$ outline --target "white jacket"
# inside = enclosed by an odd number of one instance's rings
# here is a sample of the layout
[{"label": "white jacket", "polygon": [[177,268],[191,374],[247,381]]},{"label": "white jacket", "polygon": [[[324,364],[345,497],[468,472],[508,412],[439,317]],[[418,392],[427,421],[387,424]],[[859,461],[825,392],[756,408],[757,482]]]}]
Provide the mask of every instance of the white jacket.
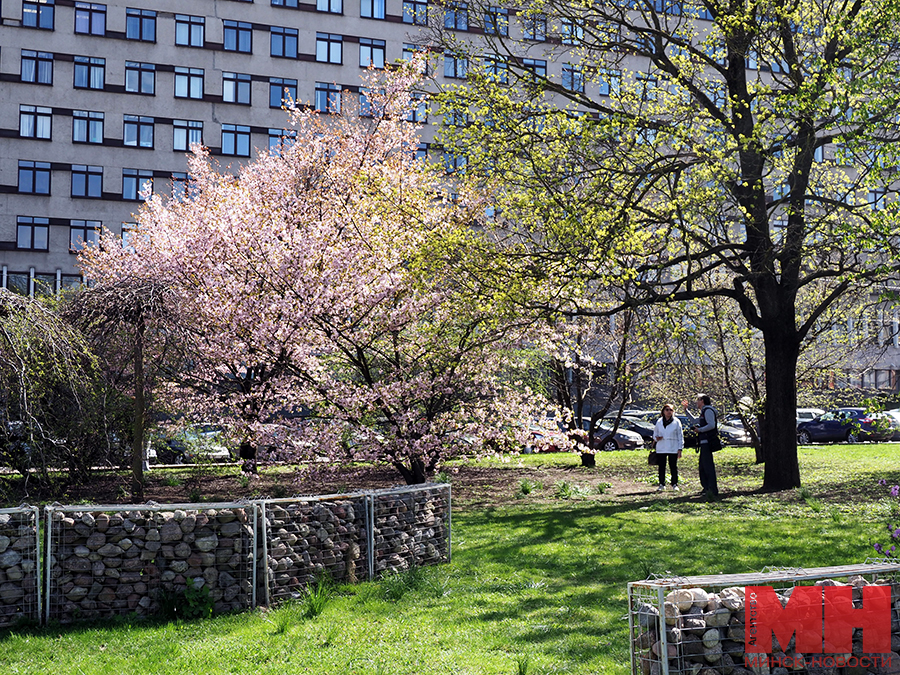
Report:
[{"label": "white jacket", "polygon": [[681,422],[678,418],[673,416],[673,420],[668,426],[664,426],[662,417],[657,421],[654,430],[654,438],[661,437],[664,439],[656,441],[655,452],[663,454],[672,454],[676,453],[684,447],[683,431]]}]

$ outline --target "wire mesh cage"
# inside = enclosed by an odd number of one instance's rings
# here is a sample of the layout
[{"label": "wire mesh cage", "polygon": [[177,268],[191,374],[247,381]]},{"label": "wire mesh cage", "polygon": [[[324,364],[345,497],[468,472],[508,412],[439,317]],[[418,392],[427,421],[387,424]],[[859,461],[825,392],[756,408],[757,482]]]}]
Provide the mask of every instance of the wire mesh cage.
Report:
[{"label": "wire mesh cage", "polygon": [[200,504],[121,506],[46,506],[47,538],[46,575],[46,618],[67,622],[77,619],[96,618],[126,613],[153,614],[159,610],[161,599],[189,588],[208,589],[208,597],[216,613],[246,609],[254,605],[253,582],[253,564],[255,548],[255,505],[240,503]]},{"label": "wire mesh cage", "polygon": [[40,584],[39,531],[38,527],[39,513],[37,507],[23,506],[16,508],[0,509],[0,626],[9,626],[25,620],[40,620]]},{"label": "wire mesh cage", "polygon": [[[774,636],[770,654],[745,653],[747,630],[755,631],[752,604],[745,595],[745,588],[753,586],[771,587],[784,608],[797,586],[850,586],[854,608],[862,607],[863,589],[870,585],[890,586],[891,590],[891,651],[896,652],[900,646],[900,564],[888,560],[857,565],[809,569],[768,568],[759,573],[686,577],[657,577],[628,584],[631,667],[633,675],[739,675],[749,673],[790,672],[799,675],[854,662],[851,657],[863,657],[862,630],[853,631],[852,653],[832,654],[830,662],[823,654],[801,653],[796,647],[796,634],[782,646]],[[896,653],[886,655],[896,669],[900,673],[900,657]],[[869,670],[864,668],[858,672],[862,675]]]},{"label": "wire mesh cage", "polygon": [[449,484],[430,484],[373,492],[371,498],[373,545],[373,567],[375,575],[406,570],[418,566],[436,564],[449,561],[451,553],[451,488]]},{"label": "wire mesh cage", "polygon": [[276,603],[288,599],[298,597],[304,587],[319,577],[327,577],[333,581],[352,583],[369,579],[368,565],[367,498],[366,492],[343,495],[332,495],[259,501],[264,531],[264,554],[260,556],[262,588],[266,604]]}]

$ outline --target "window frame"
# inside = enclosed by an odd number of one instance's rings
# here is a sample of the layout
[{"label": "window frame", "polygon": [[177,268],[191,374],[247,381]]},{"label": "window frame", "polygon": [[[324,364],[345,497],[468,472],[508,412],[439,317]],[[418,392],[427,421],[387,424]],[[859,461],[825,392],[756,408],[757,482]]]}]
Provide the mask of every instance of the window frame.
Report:
[{"label": "window frame", "polygon": [[376,20],[385,20],[386,0],[360,0],[360,14],[361,18],[366,18]]},{"label": "window frame", "polygon": [[298,55],[298,48],[299,40],[298,29],[288,27],[270,26],[270,57],[279,58],[296,59]]},{"label": "window frame", "polygon": [[[47,30],[51,31],[55,30],[55,0],[24,0],[22,4],[22,26],[42,30]],[[26,17],[34,16],[34,23],[30,23]]]},{"label": "window frame", "polygon": [[[269,107],[272,108],[280,109],[285,107],[285,89],[289,90],[287,93],[292,102],[297,102],[298,80],[290,78],[277,78],[273,77],[269,79]],[[278,106],[273,105],[273,96],[275,91],[278,91],[280,97]]]},{"label": "window frame", "polygon": [[[460,55],[444,51],[444,70],[443,68],[444,77],[450,79],[466,79],[468,76],[468,57],[464,55]],[[453,64],[452,72],[448,70],[448,62]]]},{"label": "window frame", "polygon": [[343,15],[343,0],[316,0],[316,10],[320,12]]},{"label": "window frame", "polygon": [[[76,1],[74,8],[74,33],[83,35],[106,36],[107,5],[98,3],[88,2],[80,2]],[[79,23],[87,22],[86,30],[79,30]]]},{"label": "window frame", "polygon": [[[123,146],[144,149],[154,149],[155,145],[155,118],[151,116],[133,115],[125,114],[123,122]],[[149,129],[149,144],[144,142],[144,132]],[[129,131],[134,135],[134,142],[129,142]]]},{"label": "window frame", "polygon": [[[125,61],[125,91],[128,93],[134,93],[147,96],[155,96],[155,90],[156,68],[155,64],[140,62]],[[129,76],[136,76],[138,89],[129,89]],[[144,86],[148,80],[150,84],[150,91],[144,91]]]},{"label": "window frame", "polygon": [[[41,217],[21,216],[17,216],[16,250],[49,251],[49,219]],[[44,246],[35,246],[35,231],[38,229],[43,230],[43,235]],[[28,228],[30,231],[28,246],[21,246],[22,237],[21,232],[22,228]]]},{"label": "window frame", "polygon": [[[21,194],[48,195],[52,194],[52,185],[51,166],[49,162],[44,162],[28,160],[18,160],[17,192]],[[30,176],[29,180],[31,186],[31,190],[23,190],[23,176]],[[44,179],[46,182],[46,191],[40,191],[37,189],[39,185],[43,185]]]},{"label": "window frame", "polygon": [[[102,221],[96,220],[87,220],[76,219],[70,220],[69,231],[69,252],[77,254],[88,246],[99,245],[102,226]],[[80,246],[76,246],[74,234],[81,234]],[[91,233],[95,236],[87,236]]]},{"label": "window frame", "polygon": [[[252,78],[249,74],[223,71],[223,85],[222,94],[223,102],[241,105],[251,105],[252,97]],[[246,90],[246,101],[240,100],[240,94]],[[233,98],[229,99],[226,95],[230,89],[232,90]]]},{"label": "window frame", "polygon": [[[78,89],[87,89],[100,91],[105,90],[105,73],[106,59],[102,57],[86,56],[74,56],[73,61],[73,88]],[[84,78],[86,84],[79,84],[80,76]],[[99,83],[95,81],[95,77],[99,72]],[[94,86],[97,84],[101,86]]]},{"label": "window frame", "polygon": [[[359,66],[363,68],[373,67],[377,69],[384,69],[386,58],[386,41],[381,39],[373,38],[359,38]],[[364,63],[364,47],[368,50],[369,54],[368,63]],[[380,60],[374,58],[380,53]]]},{"label": "window frame", "polygon": [[[52,121],[53,113],[52,108],[48,107],[25,104],[19,104],[19,137],[40,140],[52,140]],[[30,120],[32,133],[28,134],[22,133],[25,126],[24,122]],[[39,133],[44,127],[46,124],[46,136]]]},{"label": "window frame", "polygon": [[[251,127],[248,125],[230,124],[223,123],[221,130],[221,145],[220,150],[222,155],[241,157],[250,157],[251,153]],[[231,151],[226,151],[227,145]]]},{"label": "window frame", "polygon": [[[71,188],[70,197],[78,199],[98,199],[102,198],[103,166],[83,165],[72,165],[71,170]],[[76,179],[83,181],[81,194],[76,193]]]},{"label": "window frame", "polygon": [[[252,24],[248,22],[232,20],[223,20],[223,47],[224,51],[252,54],[252,37],[253,35]],[[229,37],[233,43],[233,47],[229,48]]]},{"label": "window frame", "polygon": [[447,3],[444,7],[444,28],[453,30],[464,31],[468,31],[469,28],[468,3],[464,2],[454,1]]},{"label": "window frame", "polygon": [[[139,169],[123,168],[122,193],[122,197],[123,201],[141,201],[140,194],[144,185],[148,182],[151,184],[151,194],[154,186],[154,179],[152,171]],[[126,195],[126,185],[130,188]]]},{"label": "window frame", "polygon": [[175,119],[173,122],[173,151],[180,152],[189,152],[193,143],[203,145],[203,120],[189,120]]},{"label": "window frame", "polygon": [[175,14],[175,45],[199,48],[205,47],[205,17],[201,16],[182,14]]},{"label": "window frame", "polygon": [[[343,35],[319,32],[316,32],[316,62],[323,63],[341,65],[343,64]],[[337,50],[337,60],[333,59],[335,47]],[[326,58],[319,58],[323,56]]]},{"label": "window frame", "polygon": [[[127,40],[132,40],[144,42],[156,43],[157,25],[157,12],[153,10],[134,8],[126,8],[126,27],[125,36]],[[153,32],[148,38],[147,32]],[[131,30],[136,26],[136,31]]]},{"label": "window frame", "polygon": [[[103,144],[104,135],[105,113],[100,111],[73,110],[73,121],[72,142],[79,144]],[[83,126],[83,140],[81,140],[82,134],[78,133],[78,126]],[[90,140],[96,138],[95,133],[99,129],[99,140]],[[79,124],[80,119],[84,121]]]},{"label": "window frame", "polygon": [[342,107],[342,90],[340,86],[334,83],[316,82],[315,87],[315,110],[321,114],[340,114]]},{"label": "window frame", "polygon": [[[25,83],[53,85],[53,74],[54,54],[50,52],[43,52],[39,51],[22,49],[20,55],[20,81]],[[25,67],[26,63],[31,63],[33,68],[33,79],[25,79]]]},{"label": "window frame", "polygon": [[484,33],[487,35],[497,35],[503,37],[507,37],[509,32],[509,13],[507,9],[499,6],[489,6],[483,14]]},{"label": "window frame", "polygon": [[428,4],[427,0],[403,0],[402,5],[402,22],[406,24],[422,26],[427,26],[428,20]]},{"label": "window frame", "polygon": [[[194,68],[182,66],[176,66],[174,69],[174,98],[183,99],[203,100],[204,96],[205,80],[205,70],[201,68]],[[179,93],[180,88],[184,93]]]}]

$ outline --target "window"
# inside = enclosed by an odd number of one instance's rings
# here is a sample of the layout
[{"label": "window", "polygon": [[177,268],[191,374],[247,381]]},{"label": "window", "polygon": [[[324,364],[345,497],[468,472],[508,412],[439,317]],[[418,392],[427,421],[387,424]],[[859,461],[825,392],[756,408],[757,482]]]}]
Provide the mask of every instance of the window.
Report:
[{"label": "window", "polygon": [[538,13],[528,13],[523,18],[523,39],[542,42],[546,40],[547,28],[547,15]]},{"label": "window", "polygon": [[464,30],[468,30],[468,11],[466,3],[458,2],[451,2],[446,5],[444,16],[444,27],[449,29]]},{"label": "window", "polygon": [[482,59],[485,75],[490,79],[502,83],[508,83],[508,72],[507,65],[500,57],[492,56],[486,56]]},{"label": "window", "polygon": [[148,95],[155,95],[155,64],[132,62],[126,61],[125,66],[125,92],[138,93]]},{"label": "window", "polygon": [[638,73],[636,76],[636,92],[642,101],[651,101],[656,100],[657,96],[658,81],[656,77],[645,73]]},{"label": "window", "polygon": [[547,75],[547,61],[538,59],[529,59],[523,59],[524,77],[531,82],[537,82],[546,77]]},{"label": "window", "polygon": [[292,145],[295,140],[295,132],[292,130],[273,128],[268,129],[268,149],[270,154],[274,156],[281,156],[283,151]]},{"label": "window", "polygon": [[275,57],[296,58],[297,56],[298,33],[297,29],[274,27],[270,27],[270,55]]},{"label": "window", "polygon": [[151,193],[153,188],[153,176],[151,171],[132,169],[123,169],[123,189],[122,196],[123,200],[135,201],[141,198],[141,193],[146,189]]},{"label": "window", "polygon": [[579,22],[571,20],[563,20],[561,24],[561,40],[564,45],[577,45],[582,42],[584,34],[584,26]]},{"label": "window", "polygon": [[385,0],[360,0],[361,4],[360,9],[360,16],[366,18],[381,19],[385,19]]},{"label": "window", "polygon": [[490,6],[484,15],[484,29],[486,34],[495,35],[507,36],[509,22],[507,9],[494,6]]},{"label": "window", "polygon": [[360,46],[359,65],[362,67],[368,67],[373,66],[376,68],[383,69],[385,64],[385,41],[376,39],[360,38],[359,42]]},{"label": "window", "polygon": [[242,125],[222,124],[222,144],[221,151],[223,155],[229,155],[250,157],[250,127]]},{"label": "window", "polygon": [[44,162],[24,161],[20,160],[18,163],[18,192],[22,193],[50,195],[50,162]]},{"label": "window", "polygon": [[80,2],[75,2],[75,33],[95,35],[101,36],[105,35],[106,25],[106,13],[107,7],[103,4]]},{"label": "window", "polygon": [[103,171],[101,166],[73,165],[71,172],[71,197],[94,198],[100,198],[102,191],[102,179]]},{"label": "window", "polygon": [[122,225],[121,235],[122,239],[122,245],[124,249],[129,249],[134,253],[133,242],[139,228],[138,224],[135,222],[123,222]]},{"label": "window", "polygon": [[50,30],[54,30],[54,0],[32,0],[23,2],[22,7],[22,25],[28,27]]},{"label": "window", "polygon": [[147,148],[154,148],[154,118],[134,115],[124,115],[124,137],[123,142],[125,146]]},{"label": "window", "polygon": [[240,22],[229,20],[224,20],[224,49],[227,51],[233,51],[245,53],[252,53],[252,24],[245,22]]},{"label": "window", "polygon": [[417,145],[416,152],[416,159],[422,161],[426,161],[428,158],[429,144],[425,143],[421,143]]},{"label": "window", "polygon": [[584,76],[582,70],[577,66],[570,64],[564,64],[562,72],[562,84],[564,88],[574,92],[584,93]]},{"label": "window", "polygon": [[338,14],[342,14],[343,12],[342,0],[317,0],[316,6],[318,11]]},{"label": "window", "polygon": [[403,13],[403,22],[415,25],[427,25],[427,1],[423,0],[404,0],[402,5]]},{"label": "window", "polygon": [[188,174],[184,172],[173,172],[171,176],[171,194],[172,198],[180,201],[184,198],[187,188],[189,180]]},{"label": "window", "polygon": [[316,33],[316,59],[318,62],[338,64],[342,64],[342,51],[343,37],[339,35],[324,33]]},{"label": "window", "polygon": [[879,188],[877,189],[872,189],[868,194],[867,200],[870,207],[873,211],[880,211],[886,209],[888,190],[884,188]]},{"label": "window", "polygon": [[297,5],[297,0],[271,0],[271,6],[280,6],[293,8],[297,8],[298,4]]},{"label": "window", "polygon": [[53,53],[39,52],[28,50],[21,50],[21,69],[20,73],[21,81],[25,82],[45,84],[52,84],[53,64]]},{"label": "window", "polygon": [[202,145],[203,122],[190,120],[173,120],[174,137],[173,148],[176,151],[190,151],[192,144],[197,144]]},{"label": "window", "polygon": [[105,58],[76,56],[74,59],[74,88],[85,88],[101,90],[104,89],[105,79]]},{"label": "window", "polygon": [[273,108],[280,108],[284,106],[289,106],[297,100],[297,89],[298,83],[296,79],[280,78],[269,78],[269,106]]},{"label": "window", "polygon": [[619,94],[621,82],[621,72],[614,69],[601,68],[597,70],[599,89],[599,94],[603,96],[612,96]]},{"label": "window", "polygon": [[416,107],[412,107],[407,117],[408,121],[419,124],[427,124],[427,101],[423,94],[413,94],[411,97],[411,102]]},{"label": "window", "polygon": [[175,98],[182,98],[202,99],[204,88],[204,70],[196,68],[175,67]]},{"label": "window", "polygon": [[69,250],[74,253],[83,249],[87,246],[98,244],[100,237],[101,221],[89,220],[71,220],[70,225]]},{"label": "window", "polygon": [[246,74],[223,72],[223,102],[251,105],[251,76]]},{"label": "window", "polygon": [[341,109],[341,90],[338,84],[317,82],[315,90],[315,103],[317,111],[323,113],[340,113]]},{"label": "window", "polygon": [[73,112],[73,143],[90,143],[99,144],[103,142],[104,130],[104,119],[105,115],[103,112],[83,111],[77,110]]},{"label": "window", "polygon": [[457,155],[451,152],[445,151],[443,156],[444,168],[447,173],[455,173],[464,170],[466,166],[466,157],[462,155]]},{"label": "window", "polygon": [[156,12],[151,10],[137,9],[128,8],[126,11],[126,39],[154,42],[156,41]]},{"label": "window", "polygon": [[49,230],[49,219],[23,216],[17,218],[17,249],[43,250],[48,250]]},{"label": "window", "polygon": [[52,113],[52,109],[48,107],[44,107],[27,105],[19,105],[19,134],[21,138],[51,139]]},{"label": "window", "polygon": [[467,74],[467,67],[468,63],[466,57],[451,53],[445,51],[444,58],[444,76],[448,78],[465,78]]},{"label": "window", "polygon": [[205,17],[176,14],[176,21],[175,44],[180,45],[196,47],[204,47]]}]

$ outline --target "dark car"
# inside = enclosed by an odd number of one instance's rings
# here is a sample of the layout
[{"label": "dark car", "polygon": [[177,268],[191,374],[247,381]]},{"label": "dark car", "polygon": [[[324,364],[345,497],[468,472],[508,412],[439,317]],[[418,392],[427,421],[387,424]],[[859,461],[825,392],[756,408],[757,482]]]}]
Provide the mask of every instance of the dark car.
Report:
[{"label": "dark car", "polygon": [[[635,449],[643,446],[643,438],[638,434],[624,428],[620,425],[617,431],[613,433],[615,419],[602,419],[595,423],[592,449],[607,451]],[[582,418],[582,428],[587,432],[590,428],[590,418]]]},{"label": "dark car", "polygon": [[840,408],[831,410],[809,421],[801,422],[798,426],[798,440],[802,445],[814,442],[840,442],[855,443],[861,441],[883,441],[892,437],[894,431],[889,418],[882,413],[875,413],[862,408]]},{"label": "dark car", "polygon": [[690,427],[697,422],[693,422],[684,414],[676,414],[676,416],[682,424],[683,430],[684,443],[685,447],[699,447],[699,434]]},{"label": "dark car", "polygon": [[[653,441],[655,422],[651,422],[629,415],[623,415],[619,422],[619,428],[634,432],[642,437],[645,446],[651,446]],[[603,419],[611,423],[615,423],[616,415],[608,415]]]}]

